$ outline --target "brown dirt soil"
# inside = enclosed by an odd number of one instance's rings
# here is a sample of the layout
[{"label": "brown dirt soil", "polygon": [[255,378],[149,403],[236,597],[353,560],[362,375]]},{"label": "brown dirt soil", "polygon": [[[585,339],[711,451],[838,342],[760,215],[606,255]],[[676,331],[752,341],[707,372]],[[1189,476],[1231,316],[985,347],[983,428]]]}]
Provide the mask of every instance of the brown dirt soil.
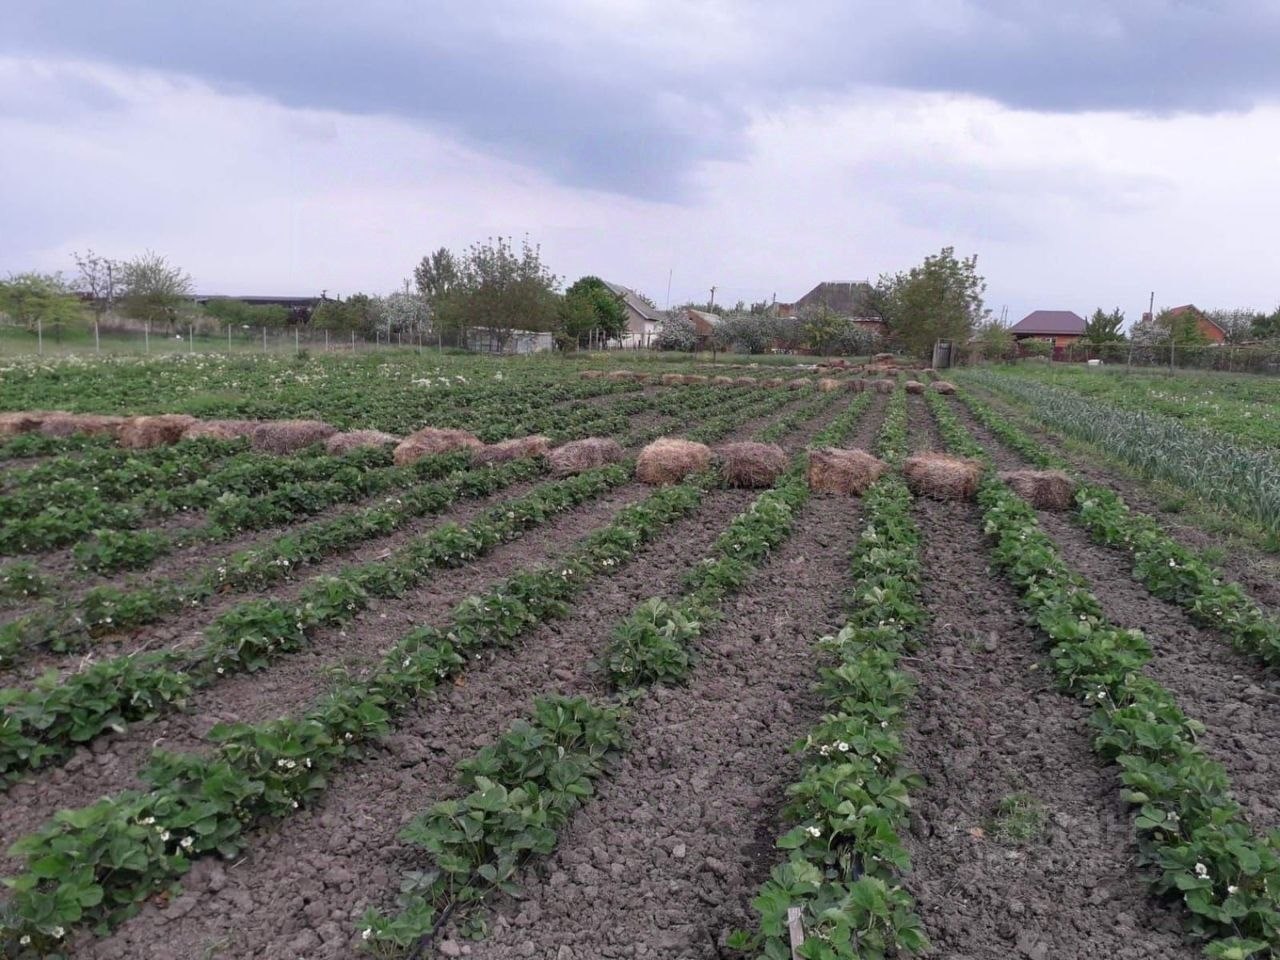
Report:
[{"label": "brown dirt soil", "polygon": [[[1039,511],[1039,521],[1060,548],[1070,565],[1088,581],[1109,619],[1119,626],[1143,629],[1155,655],[1146,672],[1173,693],[1184,712],[1207,726],[1200,745],[1228,770],[1238,799],[1255,828],[1267,829],[1280,826],[1280,760],[1274,748],[1280,741],[1280,683],[1258,660],[1236,651],[1222,634],[1196,625],[1175,605],[1159,599],[1132,577],[1128,554],[1092,543],[1085,531],[1063,515],[1050,511]],[[976,422],[967,425],[1000,465],[1022,462]]]},{"label": "brown dirt soil", "polygon": [[[1125,473],[1122,467],[1102,464],[1101,458],[1090,458],[1069,448],[1063,437],[1049,431],[999,396],[973,386],[965,386],[968,390],[1008,417],[1025,432],[1063,458],[1080,474],[1090,481],[1113,490],[1121,495],[1132,509],[1148,514],[1157,519],[1167,534],[1188,548],[1199,550],[1223,547],[1225,537],[1195,526],[1160,508],[1157,496],[1146,483]],[[1280,558],[1237,542],[1230,545],[1222,559],[1215,561],[1233,581],[1240,583],[1252,597],[1275,614],[1280,615]],[[982,429],[963,406],[958,403],[953,407],[971,428]]]},{"label": "brown dirt soil", "polygon": [[277,825],[268,825],[249,838],[246,855],[233,866],[210,859],[200,862],[184,883],[187,892],[164,909],[151,905],[112,935],[99,941],[84,940],[76,958],[178,960],[198,956],[206,943],[223,942],[222,959],[293,960],[302,955],[312,960],[354,956],[355,924],[368,903],[383,902],[414,862],[396,838],[401,825],[434,802],[454,794],[454,766],[530,710],[532,699],[541,694],[597,692],[598,682],[591,660],[603,648],[605,629],[647,596],[674,590],[690,565],[703,555],[727,522],[753,498],[747,491],[712,491],[701,510],[670,529],[615,575],[601,580],[583,595],[568,618],[540,627],[518,648],[490,653],[453,684],[405,715],[394,735],[372,750],[366,760],[337,773],[319,804]]},{"label": "brown dirt soil", "polygon": [[[974,560],[975,547],[983,541],[973,505],[920,499],[914,510],[923,535],[925,599],[933,620],[922,636],[922,649],[904,664],[919,686],[908,711],[905,765],[922,773],[927,784],[916,796],[910,831],[903,837],[915,867],[906,879],[934,947],[933,956],[957,960],[1024,958],[1162,958],[1193,958],[1200,954],[1180,942],[1178,918],[1148,895],[1135,863],[1136,851],[1115,768],[1104,766],[1091,749],[1086,708],[1054,691],[1039,640],[1024,623],[1011,587]],[[990,820],[1002,798],[1019,792],[1042,802],[1046,815],[1043,834],[1022,847],[1006,846],[993,837]]]}]

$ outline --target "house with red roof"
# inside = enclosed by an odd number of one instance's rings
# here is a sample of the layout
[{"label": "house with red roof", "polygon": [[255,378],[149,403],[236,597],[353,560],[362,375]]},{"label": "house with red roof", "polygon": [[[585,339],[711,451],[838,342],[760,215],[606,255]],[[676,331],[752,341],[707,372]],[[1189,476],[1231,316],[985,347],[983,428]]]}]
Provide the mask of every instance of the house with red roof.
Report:
[{"label": "house with red roof", "polygon": [[[1226,333],[1221,326],[1193,304],[1187,304],[1167,309],[1164,314],[1172,320],[1186,314],[1194,316],[1197,328],[1205,338],[1209,345],[1223,344],[1226,338]],[[1149,313],[1143,313],[1143,320],[1149,319]]]},{"label": "house with red roof", "polygon": [[1067,346],[1084,336],[1086,320],[1070,310],[1037,310],[1029,314],[1009,330],[1017,341],[1033,339],[1046,341],[1056,349]]}]

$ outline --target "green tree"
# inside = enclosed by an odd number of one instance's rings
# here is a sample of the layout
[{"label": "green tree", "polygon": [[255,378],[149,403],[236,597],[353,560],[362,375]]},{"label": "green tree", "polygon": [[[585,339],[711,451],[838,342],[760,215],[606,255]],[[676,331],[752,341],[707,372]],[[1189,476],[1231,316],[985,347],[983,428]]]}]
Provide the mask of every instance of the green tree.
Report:
[{"label": "green tree", "polygon": [[1167,309],[1160,312],[1155,319],[1156,327],[1162,331],[1166,342],[1171,336],[1174,344],[1191,346],[1208,344],[1208,339],[1198,326],[1202,314],[1194,307],[1188,309],[1180,310]]},{"label": "green tree", "polygon": [[59,336],[63,326],[82,319],[83,312],[79,301],[59,273],[27,272],[10,276],[6,281],[0,282],[0,311],[32,333],[38,328]]},{"label": "green tree", "polygon": [[835,344],[842,338],[846,322],[824,304],[817,304],[803,309],[801,317],[807,346],[819,355],[827,355]]},{"label": "green tree", "polygon": [[676,310],[670,312],[664,321],[653,344],[656,349],[667,351],[677,351],[692,352],[698,343],[696,330],[687,310]]},{"label": "green tree", "polygon": [[1251,332],[1252,337],[1258,339],[1267,339],[1280,338],[1280,306],[1275,311],[1268,315],[1259,313],[1254,321]]},{"label": "green tree", "polygon": [[1015,339],[1008,325],[1002,323],[998,318],[992,317],[980,325],[973,337],[973,341],[983,359],[994,362],[1004,362],[1012,359],[1016,353]]},{"label": "green tree", "polygon": [[726,342],[732,347],[743,353],[755,355],[763,353],[769,349],[775,335],[773,319],[761,313],[738,313],[724,318],[718,325]]},{"label": "green tree", "polygon": [[383,312],[380,298],[361,293],[354,293],[346,299],[324,299],[316,308],[312,315],[312,325],[318,329],[340,332],[354,332],[363,336],[372,337],[383,332]]},{"label": "green tree", "polygon": [[291,318],[290,310],[285,306],[277,304],[250,304],[244,301],[227,298],[216,298],[208,301],[204,307],[205,313],[219,321],[225,327],[281,327],[287,325]]},{"label": "green tree", "polygon": [[125,314],[135,319],[173,325],[192,294],[192,280],[186,272],[169,262],[164,256],[150,251],[122,264],[124,294],[122,304]]},{"label": "green tree", "polygon": [[911,354],[922,357],[930,356],[935,341],[944,338],[963,344],[986,316],[983,300],[986,282],[977,272],[977,256],[956,259],[953,247],[944,247],[939,254],[927,256],[922,264],[895,275],[882,275],[869,302],[885,320],[892,338]]},{"label": "green tree", "polygon": [[622,338],[627,328],[627,314],[623,298],[612,290],[597,276],[584,276],[569,286],[559,304],[557,330],[562,344],[586,345],[593,331],[606,340]]},{"label": "green tree", "polygon": [[541,263],[540,249],[525,237],[517,251],[508,239],[499,237],[471,246],[459,264],[457,281],[436,307],[439,317],[445,325],[462,333],[464,343],[468,329],[481,329],[500,350],[504,350],[514,330],[543,331],[553,329],[557,318],[557,301],[555,292],[560,280]]},{"label": "green tree", "polygon": [[1238,308],[1234,309],[1217,309],[1205,311],[1205,316],[1223,330],[1226,343],[1237,344],[1256,337],[1254,330],[1260,320],[1265,321],[1266,315],[1253,310]]},{"label": "green tree", "polygon": [[72,253],[78,273],[74,288],[88,296],[90,308],[99,320],[115,306],[116,297],[122,288],[123,278],[123,266],[114,260],[96,254],[90,249],[86,254]]},{"label": "green tree", "polygon": [[1124,313],[1118,307],[1109,313],[1104,312],[1101,308],[1097,308],[1085,324],[1083,340],[1092,344],[1098,344],[1121,341],[1126,339],[1122,330],[1124,319]]}]

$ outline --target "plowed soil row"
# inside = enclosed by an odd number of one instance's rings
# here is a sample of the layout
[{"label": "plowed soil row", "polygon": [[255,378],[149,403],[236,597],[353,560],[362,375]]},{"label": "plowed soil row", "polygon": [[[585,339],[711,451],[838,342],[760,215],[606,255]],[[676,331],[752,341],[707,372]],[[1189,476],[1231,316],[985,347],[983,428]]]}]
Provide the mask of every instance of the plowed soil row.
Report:
[{"label": "plowed soil row", "polygon": [[[1198,626],[1177,606],[1156,597],[1132,575],[1129,554],[1093,543],[1086,532],[1064,514],[1041,510],[1040,523],[1058,545],[1072,567],[1086,579],[1108,617],[1117,626],[1142,629],[1155,654],[1146,672],[1171,692],[1187,714],[1206,724],[1201,746],[1227,768],[1240,801],[1253,825],[1263,830],[1280,826],[1280,757],[1275,749],[1280,740],[1280,684],[1258,660],[1236,651],[1221,633]],[[1022,469],[1028,465],[976,421],[960,403],[952,407],[1001,469]]]},{"label": "plowed soil row", "polygon": [[[1104,765],[1091,750],[1086,708],[1053,691],[1039,638],[1025,623],[1012,588],[984,564],[984,540],[975,504],[919,499],[914,516],[922,534],[924,598],[931,617],[918,653],[903,662],[919,688],[908,710],[905,765],[922,773],[926,785],[917,794],[906,843],[914,865],[905,882],[915,897],[936,956],[956,960],[1027,958],[1038,960],[1078,958],[1194,958],[1198,952],[1181,944],[1177,918],[1146,894],[1115,768]],[[1045,811],[1043,830],[1022,844],[1001,843],[994,819],[1002,798],[1022,794]],[[921,400],[911,398],[910,421],[913,447],[943,449]]]}]

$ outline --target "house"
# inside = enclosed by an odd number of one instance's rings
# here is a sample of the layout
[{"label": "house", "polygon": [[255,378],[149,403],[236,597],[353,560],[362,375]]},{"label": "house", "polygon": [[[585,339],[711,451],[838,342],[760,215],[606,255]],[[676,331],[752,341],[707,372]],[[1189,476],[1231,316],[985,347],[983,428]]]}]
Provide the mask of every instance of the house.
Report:
[{"label": "house", "polygon": [[627,315],[627,328],[621,339],[621,346],[648,348],[659,331],[663,317],[657,309],[633,289],[607,281],[603,281],[608,288],[622,299]]},{"label": "house", "polygon": [[719,319],[716,314],[689,308],[685,312],[694,329],[696,340],[696,350],[705,350],[710,349],[711,339],[715,331],[715,326]]},{"label": "house", "polygon": [[806,308],[824,306],[833,313],[851,320],[859,327],[879,336],[887,335],[887,326],[871,306],[873,289],[869,282],[828,282],[820,283],[793,303],[776,303],[775,308],[779,317],[790,318],[800,317]]},{"label": "house", "polygon": [[1011,328],[1010,332],[1017,341],[1032,339],[1046,341],[1056,350],[1067,346],[1084,336],[1086,320],[1071,310],[1036,310],[1026,316]]},{"label": "house", "polygon": [[[1226,339],[1226,331],[1192,303],[1168,309],[1164,313],[1172,320],[1187,314],[1191,314],[1195,317],[1197,329],[1205,338],[1209,345],[1215,345],[1224,343]],[[1144,322],[1150,318],[1150,313],[1143,313]]]}]

